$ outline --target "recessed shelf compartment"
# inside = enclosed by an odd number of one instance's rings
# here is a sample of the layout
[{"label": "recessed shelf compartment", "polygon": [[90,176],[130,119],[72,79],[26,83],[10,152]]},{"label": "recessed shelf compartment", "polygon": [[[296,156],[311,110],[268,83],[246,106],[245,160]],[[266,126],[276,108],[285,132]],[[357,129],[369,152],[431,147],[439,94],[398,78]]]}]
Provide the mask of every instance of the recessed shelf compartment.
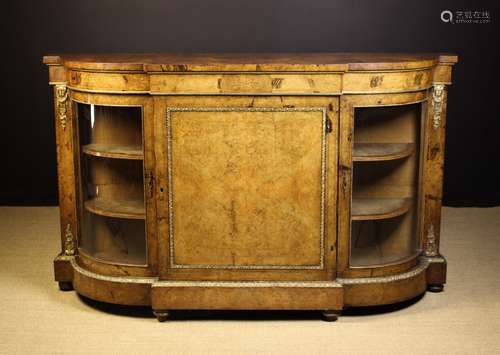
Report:
[{"label": "recessed shelf compartment", "polygon": [[93,258],[109,263],[116,264],[136,265],[141,266],[145,265],[145,259],[143,255],[139,253],[139,254],[115,253],[108,251],[104,252],[98,252],[94,254]]},{"label": "recessed shelf compartment", "polygon": [[92,213],[104,216],[134,219],[145,219],[145,214],[144,201],[141,199],[117,200],[95,198],[84,202],[85,208]]},{"label": "recessed shelf compartment", "polygon": [[394,160],[404,158],[413,154],[415,150],[415,144],[411,143],[355,143],[353,149],[353,161],[357,162],[372,161],[381,161]]},{"label": "recessed shelf compartment", "polygon": [[125,265],[147,265],[147,250],[145,242],[145,221],[137,219],[126,219],[111,217],[90,213],[85,213],[83,217],[84,224],[83,226],[89,234],[93,236],[92,238],[86,238],[82,240],[79,246],[84,253],[93,258],[104,262]]},{"label": "recessed shelf compartment", "polygon": [[375,268],[406,261],[418,254],[418,197],[420,146],[421,104],[355,108],[352,159],[353,163],[351,213],[351,231],[350,266],[357,268]]},{"label": "recessed shelf compartment", "polygon": [[93,144],[89,144],[82,146],[82,152],[88,155],[107,158],[125,159],[136,160],[143,160],[143,152],[141,146],[136,146],[113,144],[103,144],[95,143]]},{"label": "recessed shelf compartment", "polygon": [[146,226],[146,215],[144,191],[144,168],[142,107],[93,105],[77,103],[78,133],[80,145],[81,217],[83,221],[79,246],[88,256],[102,262],[123,265],[139,265],[143,266],[147,265]]},{"label": "recessed shelf compartment", "polygon": [[79,104],[79,131],[81,150],[84,154],[101,157],[138,160],[143,159],[142,111],[140,107],[124,107],[112,106],[90,105]]},{"label": "recessed shelf compartment", "polygon": [[351,249],[350,264],[354,267],[377,267],[406,260],[417,253],[417,242],[414,233],[415,220],[411,211],[406,211],[408,212],[392,218],[368,220],[353,220],[351,234]]},{"label": "recessed shelf compartment", "polygon": [[352,200],[351,217],[353,221],[374,220],[387,219],[399,216],[407,212],[411,205],[411,200],[403,198],[355,198]]}]

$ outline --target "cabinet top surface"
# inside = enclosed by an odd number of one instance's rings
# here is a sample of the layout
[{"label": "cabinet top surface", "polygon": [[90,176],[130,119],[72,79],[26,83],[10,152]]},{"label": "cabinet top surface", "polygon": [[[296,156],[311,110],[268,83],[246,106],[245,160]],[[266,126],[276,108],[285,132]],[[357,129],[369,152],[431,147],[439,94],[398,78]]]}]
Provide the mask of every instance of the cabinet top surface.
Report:
[{"label": "cabinet top surface", "polygon": [[43,57],[43,62],[48,65],[63,65],[72,69],[107,71],[134,71],[138,72],[187,71],[352,71],[375,70],[395,70],[414,69],[430,67],[440,63],[446,65],[451,65],[457,62],[457,56],[452,54],[430,53],[217,53],[145,53],[123,54],[71,54],[49,55]]}]

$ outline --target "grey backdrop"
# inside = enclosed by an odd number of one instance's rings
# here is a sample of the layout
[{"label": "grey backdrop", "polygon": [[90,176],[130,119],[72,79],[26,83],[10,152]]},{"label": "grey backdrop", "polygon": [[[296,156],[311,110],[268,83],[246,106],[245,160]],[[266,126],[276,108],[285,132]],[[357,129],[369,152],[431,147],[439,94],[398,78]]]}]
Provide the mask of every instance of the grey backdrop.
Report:
[{"label": "grey backdrop", "polygon": [[[2,135],[1,144],[3,155],[0,186],[0,204],[56,204],[57,198],[53,112],[46,67],[40,63],[42,55],[57,52],[155,52],[168,51],[201,52],[310,52],[318,51],[411,52],[447,51],[457,53],[461,58],[454,71],[454,85],[450,88],[446,148],[444,202],[450,205],[489,205],[500,204],[499,142],[500,118],[497,112],[499,77],[495,68],[500,59],[497,50],[499,5],[492,1],[399,1],[269,0],[265,1],[219,0],[88,0],[84,1],[47,0],[3,2],[1,29],[3,35],[2,74]],[[440,21],[440,12],[445,9],[456,11],[488,10],[491,17],[491,24],[448,24]]]}]

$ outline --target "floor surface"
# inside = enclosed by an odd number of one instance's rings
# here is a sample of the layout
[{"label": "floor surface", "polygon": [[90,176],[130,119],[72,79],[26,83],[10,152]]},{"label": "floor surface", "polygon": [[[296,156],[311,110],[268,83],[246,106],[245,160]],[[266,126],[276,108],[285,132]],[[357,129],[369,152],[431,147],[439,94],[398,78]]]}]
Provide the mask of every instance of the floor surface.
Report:
[{"label": "floor surface", "polygon": [[60,292],[53,280],[52,260],[59,249],[58,209],[54,207],[0,207],[0,346],[0,354],[25,354],[29,353],[54,354],[155,354],[321,354],[325,353],[382,354],[500,354],[500,208],[443,208],[442,251],[448,261],[448,281],[444,292],[438,294],[428,293],[416,300],[392,307],[350,311],[335,323],[321,322],[316,312],[190,312],[177,314],[174,320],[159,324],[147,308],[110,306],[79,297],[75,292]]}]

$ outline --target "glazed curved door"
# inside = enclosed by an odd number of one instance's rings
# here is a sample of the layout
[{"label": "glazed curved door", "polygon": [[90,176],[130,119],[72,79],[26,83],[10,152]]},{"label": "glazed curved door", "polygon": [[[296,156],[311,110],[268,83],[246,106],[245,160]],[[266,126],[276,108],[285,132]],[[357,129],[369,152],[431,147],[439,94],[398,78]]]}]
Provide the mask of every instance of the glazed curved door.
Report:
[{"label": "glazed curved door", "polygon": [[426,108],[425,93],[385,95],[382,99],[378,96],[362,95],[342,98],[342,129],[343,133],[341,155],[341,185],[340,210],[344,211],[340,221],[340,235],[343,242],[339,251],[341,256],[341,277],[366,277],[401,272],[412,267],[421,251],[420,221],[421,215],[421,186],[420,181],[423,132]]},{"label": "glazed curved door", "polygon": [[[154,233],[154,191],[149,186],[151,182],[152,152],[152,100],[148,98],[104,95],[86,96],[84,101],[79,95],[73,95],[78,132],[79,202],[80,218],[78,248],[81,262],[90,265],[103,265],[98,271],[116,273],[124,270],[133,275],[151,275],[156,264]],[[121,268],[113,267],[120,264]]]},{"label": "glazed curved door", "polygon": [[160,256],[163,278],[177,279],[258,280],[292,280],[331,279],[335,268],[336,212],[336,167],[337,145],[333,127],[337,122],[337,101],[331,98],[263,97],[171,97],[158,99],[157,127],[162,127],[161,149],[164,153],[157,163],[160,188],[164,196],[158,206],[160,216],[159,237],[166,242]]}]

